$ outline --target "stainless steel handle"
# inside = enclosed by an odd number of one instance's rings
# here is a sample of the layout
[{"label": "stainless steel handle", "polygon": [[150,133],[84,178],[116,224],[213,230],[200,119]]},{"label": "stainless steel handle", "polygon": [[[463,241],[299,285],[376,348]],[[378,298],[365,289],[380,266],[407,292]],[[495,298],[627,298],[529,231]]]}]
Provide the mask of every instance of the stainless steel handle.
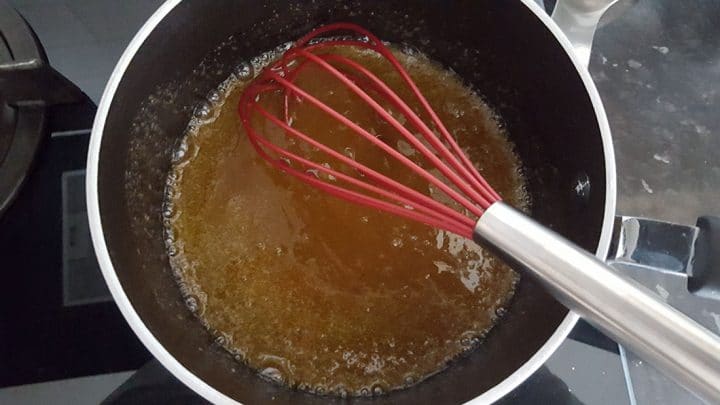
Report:
[{"label": "stainless steel handle", "polygon": [[574,49],[577,56],[586,68],[589,63],[591,48],[594,35],[598,22],[607,9],[618,0],[558,0],[552,14],[552,18],[570,41]]},{"label": "stainless steel handle", "polygon": [[492,205],[477,222],[474,233],[475,241],[491,248],[510,263],[539,279],[557,299],[615,340],[621,343],[697,395],[714,403],[720,403],[720,338],[665,303],[633,280],[623,277],[597,258],[586,252],[571,242],[506,204],[499,202]]}]

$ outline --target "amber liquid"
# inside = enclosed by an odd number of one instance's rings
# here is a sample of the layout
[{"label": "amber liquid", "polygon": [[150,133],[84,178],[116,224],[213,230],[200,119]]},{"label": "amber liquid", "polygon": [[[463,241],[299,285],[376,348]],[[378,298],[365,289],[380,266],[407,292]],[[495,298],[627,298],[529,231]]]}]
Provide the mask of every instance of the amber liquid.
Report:
[{"label": "amber liquid", "polygon": [[[351,395],[375,395],[414,384],[446,367],[452,359],[476,346],[497,320],[512,295],[518,276],[486,251],[461,237],[327,196],[269,166],[250,146],[237,117],[237,104],[246,82],[230,79],[207,120],[187,131],[182,157],[169,174],[175,189],[167,204],[171,207],[172,263],[191,308],[232,354],[265,376],[290,386],[320,394]],[[420,55],[397,54],[451,132],[495,189],[513,206],[527,207],[524,182],[512,147],[488,107],[453,74]],[[427,183],[387,159],[385,154],[305,103],[294,103],[291,110],[293,125],[351,156],[431,195]],[[409,156],[415,156],[393,131],[343,86],[319,71],[310,69],[297,80],[299,84]],[[364,52],[350,52],[350,56],[363,63],[405,98],[409,95],[385,61]],[[270,123],[258,122],[259,127],[279,135]],[[307,149],[315,160],[323,158]]]}]

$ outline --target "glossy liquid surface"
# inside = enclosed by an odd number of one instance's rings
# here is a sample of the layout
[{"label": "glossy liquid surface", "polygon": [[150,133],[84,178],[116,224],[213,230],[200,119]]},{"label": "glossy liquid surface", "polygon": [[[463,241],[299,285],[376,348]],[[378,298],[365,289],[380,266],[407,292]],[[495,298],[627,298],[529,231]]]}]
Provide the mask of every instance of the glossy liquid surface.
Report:
[{"label": "glossy liquid surface", "polygon": [[[231,353],[267,377],[291,386],[321,394],[350,395],[374,395],[411,385],[439,371],[461,352],[472,349],[495,323],[513,293],[517,275],[485,251],[463,238],[327,196],[269,166],[251,147],[238,121],[237,102],[246,82],[230,78],[204,120],[191,125],[169,177],[174,189],[165,212],[170,219],[171,260],[190,307]],[[511,204],[526,208],[527,203],[517,157],[488,107],[453,74],[419,54],[397,54],[438,114],[493,187]],[[434,195],[425,182],[385,157],[384,153],[304,103],[296,103],[291,108],[293,125],[341,151],[415,188]],[[310,69],[297,80],[299,84],[412,158],[413,152],[391,129],[340,84],[317,70]],[[348,54],[373,71],[401,95],[407,94],[389,65],[371,54],[357,51]],[[316,162],[323,158],[306,149]],[[279,135],[269,123],[266,131]]]}]

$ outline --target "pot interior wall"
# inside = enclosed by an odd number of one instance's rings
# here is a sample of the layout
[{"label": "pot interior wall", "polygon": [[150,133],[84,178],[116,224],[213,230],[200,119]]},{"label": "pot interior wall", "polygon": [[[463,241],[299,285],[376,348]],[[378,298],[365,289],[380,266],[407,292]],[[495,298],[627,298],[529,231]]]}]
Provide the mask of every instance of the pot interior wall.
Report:
[{"label": "pot interior wall", "polygon": [[[533,202],[533,216],[593,252],[597,244],[603,217],[605,190],[605,174],[601,138],[591,103],[573,65],[545,26],[519,2],[434,2],[372,1],[259,2],[228,0],[208,2],[187,0],[175,7],[149,35],[125,72],[112,101],[103,132],[98,183],[102,223],[112,262],[124,289],[139,316],[163,346],[188,369],[226,395],[246,403],[264,402],[274,396],[275,403],[320,402],[321,398],[284,389],[260,379],[213,344],[210,336],[185,308],[169,267],[163,243],[161,205],[170,157],[196,105],[229,74],[238,63],[301,35],[318,25],[334,21],[353,21],[365,26],[387,41],[410,44],[451,68],[475,88],[498,113],[511,136],[524,163]],[[421,401],[463,402],[484,393],[522,365],[545,343],[568,312],[533,281],[524,277],[506,317],[496,326],[480,348],[448,369],[413,388],[382,397],[379,402],[414,403]],[[577,180],[589,178],[590,194],[580,196],[575,193]]]}]

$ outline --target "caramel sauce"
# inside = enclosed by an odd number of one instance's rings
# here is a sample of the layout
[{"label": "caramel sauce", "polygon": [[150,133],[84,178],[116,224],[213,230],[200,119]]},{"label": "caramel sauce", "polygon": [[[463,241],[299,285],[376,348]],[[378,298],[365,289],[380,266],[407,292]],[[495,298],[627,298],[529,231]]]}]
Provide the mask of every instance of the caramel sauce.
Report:
[{"label": "caramel sauce", "polygon": [[[180,155],[169,175],[175,189],[167,202],[173,211],[168,232],[173,237],[171,262],[192,310],[230,352],[263,375],[293,387],[313,392],[341,395],[375,395],[414,384],[439,371],[462,352],[473,349],[498,318],[511,297],[518,275],[478,246],[458,236],[330,197],[269,166],[250,145],[237,117],[237,102],[247,82],[230,78],[207,120],[189,128]],[[517,157],[489,108],[453,74],[419,54],[396,53],[447,127],[495,189],[511,204],[524,208],[528,205]],[[432,195],[425,181],[386,158],[384,153],[305,103],[295,102],[291,108],[293,125],[352,157]],[[311,67],[298,78],[298,84],[414,159],[415,155],[388,126],[338,82]],[[364,51],[346,52],[374,72],[407,100],[407,92],[386,62]],[[279,136],[270,123],[260,127]],[[300,148],[285,139],[285,146]]]}]

